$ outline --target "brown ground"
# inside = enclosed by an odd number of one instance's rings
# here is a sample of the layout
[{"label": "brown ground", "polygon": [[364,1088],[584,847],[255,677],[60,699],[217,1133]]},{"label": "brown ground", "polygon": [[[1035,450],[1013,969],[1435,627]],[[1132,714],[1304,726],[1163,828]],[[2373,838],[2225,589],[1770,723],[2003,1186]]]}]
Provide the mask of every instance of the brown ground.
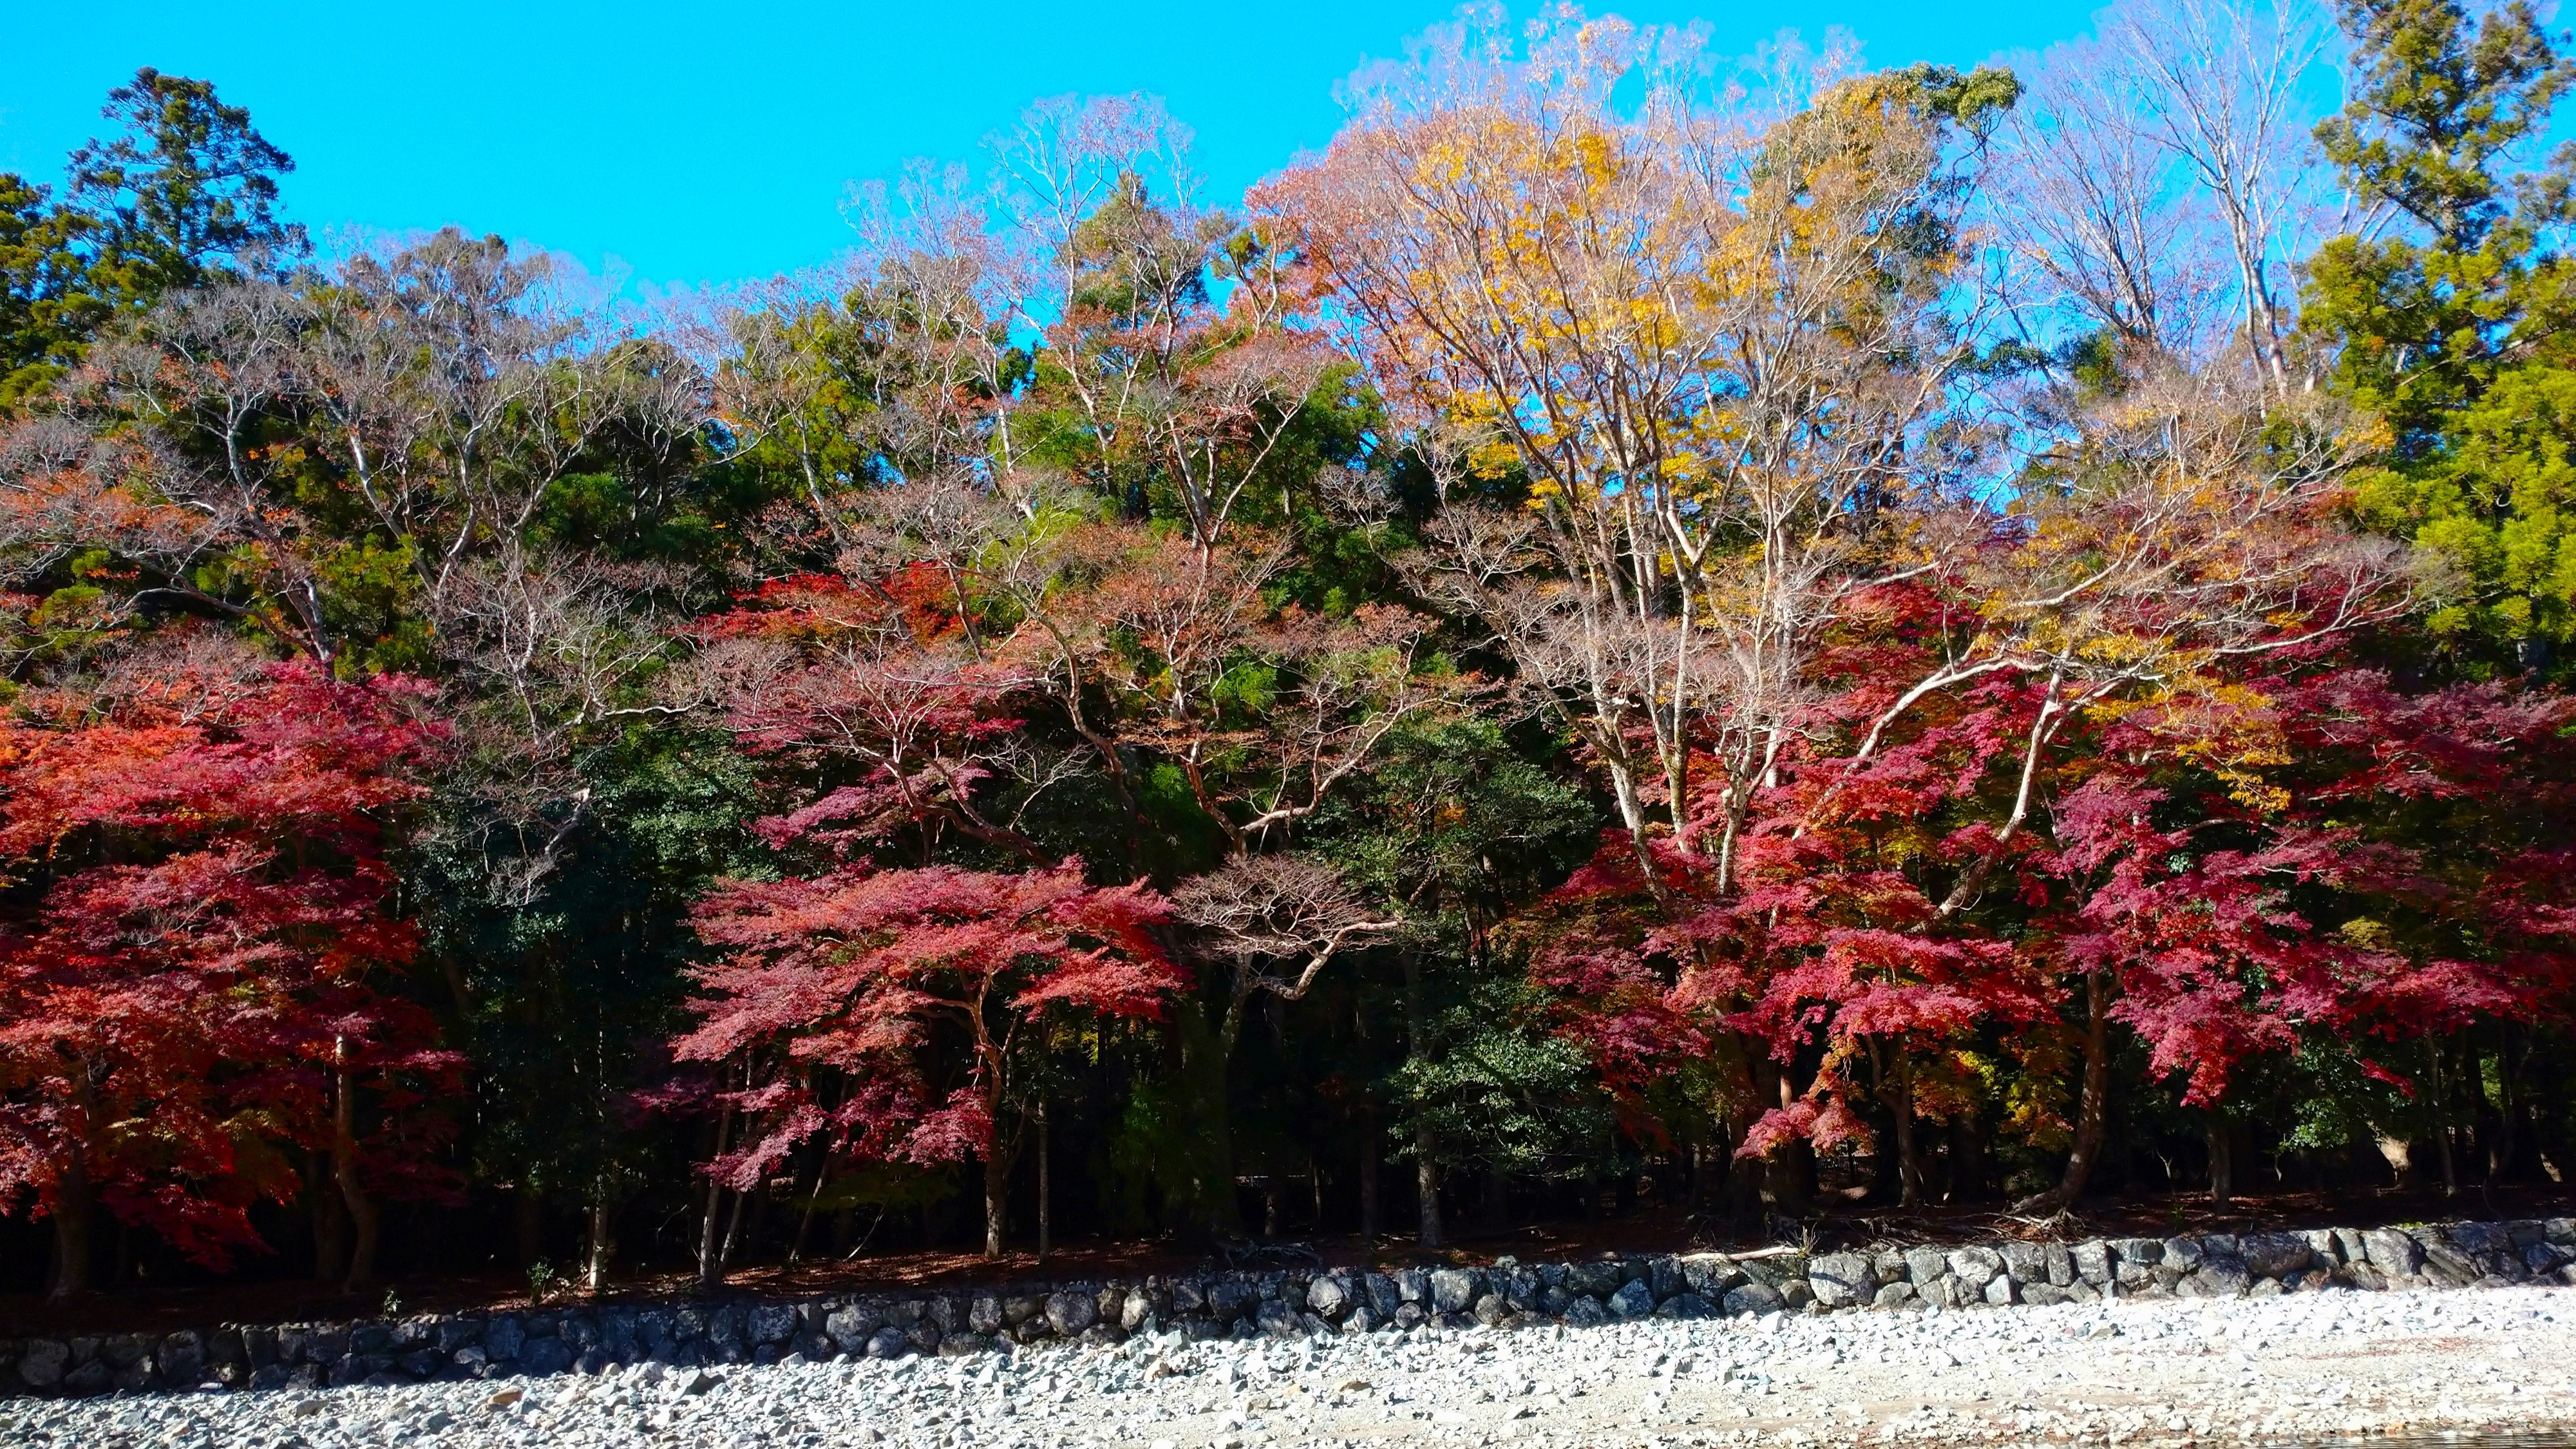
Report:
[{"label": "brown ground", "polygon": [[[1993,1205],[1905,1210],[1853,1206],[1827,1212],[1815,1222],[1812,1246],[1960,1241],[2013,1237],[2124,1237],[2334,1225],[2354,1227],[2444,1219],[2508,1219],[2576,1214],[2576,1190],[2551,1187],[2471,1188],[2449,1197],[2433,1192],[2243,1195],[2222,1211],[2198,1194],[2093,1201],[2061,1223],[2018,1218]],[[852,1262],[825,1260],[737,1268],[726,1280],[727,1292],[780,1296],[974,1286],[1180,1273],[1216,1264],[1205,1252],[1156,1241],[1093,1241],[1067,1243],[1042,1265],[1027,1251],[990,1261],[960,1250],[876,1253]],[[52,1309],[33,1294],[0,1295],[0,1337],[168,1330],[225,1322],[278,1322],[363,1316],[382,1311],[383,1301],[291,1279],[254,1280],[93,1296],[67,1309]],[[1482,1262],[1507,1253],[1527,1260],[1761,1246],[1762,1235],[1669,1208],[1648,1208],[1604,1221],[1546,1223],[1504,1232],[1457,1231],[1448,1250],[1423,1254],[1407,1236],[1381,1239],[1374,1263]],[[530,1306],[525,1278],[496,1275],[394,1281],[390,1293],[402,1313]],[[685,1271],[626,1278],[602,1295],[557,1290],[550,1305],[660,1300],[690,1296],[695,1285]],[[1314,1244],[1331,1266],[1355,1266],[1364,1258],[1355,1236],[1343,1235]]]}]

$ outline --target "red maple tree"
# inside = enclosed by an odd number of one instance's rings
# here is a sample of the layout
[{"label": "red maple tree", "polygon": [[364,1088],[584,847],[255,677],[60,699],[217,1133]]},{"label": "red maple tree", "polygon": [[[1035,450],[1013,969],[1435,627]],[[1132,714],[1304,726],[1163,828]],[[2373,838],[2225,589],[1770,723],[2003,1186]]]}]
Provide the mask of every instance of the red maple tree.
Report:
[{"label": "red maple tree", "polygon": [[373,1274],[378,1197],[442,1191],[428,1155],[445,1123],[419,1107],[458,1076],[462,1059],[437,1047],[435,1021],[391,985],[416,952],[416,932],[388,910],[392,879],[380,849],[381,815],[422,793],[400,775],[432,747],[435,732],[416,717],[420,686],[396,678],[341,684],[306,662],[259,670],[144,672],[113,694],[36,694],[0,730],[0,853],[14,863],[15,906],[0,941],[0,1202],[31,1198],[56,1227],[55,1297],[87,1288],[92,1210],[153,1230],[197,1260],[220,1267],[235,1250],[264,1247],[247,1215],[257,1200],[290,1200],[304,1187],[290,1151],[304,1148],[328,1160],[329,1184],[356,1229],[347,1278],[363,1287]]}]

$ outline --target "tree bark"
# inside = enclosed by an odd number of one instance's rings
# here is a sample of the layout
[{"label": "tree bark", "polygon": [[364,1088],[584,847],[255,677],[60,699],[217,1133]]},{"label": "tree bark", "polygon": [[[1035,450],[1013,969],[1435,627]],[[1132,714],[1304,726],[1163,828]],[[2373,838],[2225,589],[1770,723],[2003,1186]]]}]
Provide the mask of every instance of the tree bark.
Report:
[{"label": "tree bark", "polygon": [[[720,1181],[710,1174],[697,1253],[698,1283],[701,1288],[712,1288],[721,1281],[723,1266],[718,1256],[718,1225],[724,1190]],[[720,1160],[726,1149],[732,1114],[729,1106],[719,1117],[712,1157]]]},{"label": "tree bark", "polygon": [[2065,1210],[2080,1200],[2098,1160],[2106,1134],[2108,1074],[2107,1009],[2108,986],[2100,971],[2091,971],[2086,975],[2087,1018],[2082,1078],[2073,1145],[2058,1186],[2014,1204],[2016,1213],[2053,1213]]},{"label": "tree bark", "polygon": [[[1428,1123],[1417,1114],[1413,1134],[1418,1202],[1418,1246],[1426,1249],[1440,1247],[1443,1239],[1438,1199],[1439,1169],[1435,1156],[1436,1141]],[[1408,1058],[1419,1061],[1427,1057],[1427,1026],[1420,958],[1416,952],[1403,952]]]},{"label": "tree bark", "polygon": [[1374,1108],[1363,1110],[1361,1121],[1363,1138],[1358,1167],[1359,1193],[1359,1234],[1364,1255],[1373,1252],[1381,1228],[1380,1195],[1380,1149],[1377,1119]]},{"label": "tree bark", "polygon": [[543,1253],[543,1194],[530,1182],[523,1179],[514,1196],[513,1219],[514,1241],[517,1266],[523,1272],[533,1267]]},{"label": "tree bark", "polygon": [[1427,1125],[1417,1127],[1415,1139],[1416,1159],[1416,1183],[1419,1202],[1418,1246],[1427,1249],[1442,1247],[1443,1239],[1439,1200],[1439,1169],[1431,1154],[1433,1150],[1432,1135]]},{"label": "tree bark", "polygon": [[341,1274],[347,1258],[347,1209],[331,1172],[329,1157],[319,1152],[308,1154],[307,1186],[313,1245],[313,1279],[318,1285],[336,1282]]},{"label": "tree bark", "polygon": [[983,1184],[983,1257],[997,1260],[1003,1253],[1007,1224],[1007,1205],[1009,1164],[1006,1155],[996,1149],[988,1149],[984,1163]]},{"label": "tree bark", "polygon": [[585,1283],[589,1291],[595,1294],[606,1289],[614,1248],[614,1208],[611,1202],[607,1177],[603,1172],[595,1183],[589,1208],[588,1237],[585,1267]]},{"label": "tree bark", "polygon": [[65,1304],[87,1293],[91,1285],[91,1242],[92,1192],[87,1171],[85,1149],[75,1141],[67,1165],[58,1185],[53,1209],[55,1264],[47,1295],[48,1304]]},{"label": "tree bark", "polygon": [[1049,1114],[1045,1103],[1042,1099],[1037,1108],[1037,1259],[1042,1265],[1052,1252],[1051,1133]]},{"label": "tree bark", "polygon": [[2233,1200],[2234,1168],[2229,1126],[2223,1114],[2213,1107],[2205,1113],[2204,1133],[2208,1159],[2209,1194],[2213,1205],[2224,1209]]},{"label": "tree bark", "polygon": [[[375,1284],[377,1251],[380,1237],[380,1217],[378,1209],[359,1181],[354,1123],[355,1082],[353,1074],[344,1067],[335,1076],[333,1176],[349,1212],[353,1241],[348,1272],[343,1285],[345,1292],[359,1293],[371,1290]],[[345,1041],[339,1047],[345,1061]]]},{"label": "tree bark", "polygon": [[1900,1206],[1909,1209],[1921,1206],[1923,1177],[1916,1137],[1913,1092],[1913,1070],[1910,1056],[1904,1052],[1902,1042],[1894,1047],[1898,1055],[1896,1081],[1891,1100],[1897,1149]]}]

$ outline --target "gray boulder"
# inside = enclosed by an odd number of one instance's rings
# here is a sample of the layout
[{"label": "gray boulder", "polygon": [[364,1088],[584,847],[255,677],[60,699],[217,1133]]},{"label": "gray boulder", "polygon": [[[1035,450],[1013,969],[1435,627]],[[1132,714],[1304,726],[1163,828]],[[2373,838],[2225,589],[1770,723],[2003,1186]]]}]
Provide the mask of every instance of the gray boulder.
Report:
[{"label": "gray boulder", "polygon": [[1274,1338],[1290,1338],[1303,1335],[1304,1327],[1299,1315],[1285,1303],[1275,1299],[1261,1301],[1254,1315],[1255,1326],[1263,1333]]},{"label": "gray boulder", "polygon": [[1947,1254],[1947,1264],[1952,1275],[1959,1279],[1964,1290],[1981,1292],[1987,1283],[2004,1271],[2003,1259],[1994,1249],[1981,1246],[1971,1246],[1954,1250]]},{"label": "gray boulder", "polygon": [[2206,1298],[2233,1298],[2245,1296],[2251,1285],[2251,1276],[2242,1260],[2231,1256],[2211,1255],[2196,1269],[2184,1278],[2179,1286],[2186,1295]]},{"label": "gray boulder", "polygon": [[1047,1298],[1044,1310],[1046,1321],[1056,1334],[1070,1339],[1090,1327],[1097,1319],[1097,1305],[1092,1293],[1060,1290]]},{"label": "gray boulder", "polygon": [[2367,1262],[2386,1276],[2406,1276],[2419,1273],[2425,1261],[2422,1246],[2405,1233],[2394,1229],[2382,1228],[2363,1231],[2361,1235]]},{"label": "gray boulder", "polygon": [[1816,1301],[1830,1310],[1868,1302],[1878,1287],[1873,1265],[1866,1256],[1856,1253],[1833,1253],[1820,1256],[1809,1264],[1808,1280]]},{"label": "gray boulder", "polygon": [[2256,1276],[2276,1278],[2308,1268],[2313,1260],[2314,1249],[2306,1237],[2288,1232],[2258,1232],[2242,1235],[2239,1242],[2240,1254],[2245,1271]]},{"label": "gray boulder", "polygon": [[1633,1319],[1651,1316],[1655,1310],[1656,1304],[1649,1284],[1641,1280],[1632,1280],[1623,1285],[1610,1296],[1606,1305],[1610,1314],[1623,1319]]},{"label": "gray boulder", "polygon": [[1361,1280],[1361,1287],[1370,1311],[1382,1320],[1391,1319],[1402,1299],[1398,1285],[1386,1274],[1368,1273]]},{"label": "gray boulder", "polygon": [[1582,1327],[1598,1326],[1609,1321],[1609,1314],[1599,1299],[1589,1295],[1577,1295],[1568,1305],[1564,1313],[1564,1321],[1570,1325]]},{"label": "gray boulder", "polygon": [[1727,1291],[1723,1300],[1725,1314],[1736,1316],[1782,1311],[1787,1306],[1779,1290],[1760,1283],[1749,1283]]},{"label": "gray boulder", "polygon": [[1335,1275],[1323,1275],[1309,1282],[1306,1298],[1308,1307],[1327,1320],[1338,1321],[1355,1306],[1357,1294],[1351,1280]]},{"label": "gray boulder", "polygon": [[865,1352],[870,1341],[885,1324],[883,1318],[873,1308],[858,1304],[852,1304],[834,1310],[825,1316],[823,1330],[839,1351],[856,1354]]},{"label": "gray boulder", "polygon": [[1455,1268],[1442,1268],[1429,1273],[1429,1305],[1440,1313],[1464,1312],[1473,1306],[1484,1285],[1481,1273]]},{"label": "gray boulder", "polygon": [[1597,1261],[1568,1264],[1565,1275],[1565,1285],[1569,1291],[1579,1295],[1605,1295],[1615,1291],[1621,1286],[1621,1275],[1617,1263]]},{"label": "gray boulder", "polygon": [[32,1388],[49,1389],[61,1382],[71,1359],[70,1346],[58,1340],[36,1340],[28,1344],[19,1361],[18,1371],[21,1379]]}]

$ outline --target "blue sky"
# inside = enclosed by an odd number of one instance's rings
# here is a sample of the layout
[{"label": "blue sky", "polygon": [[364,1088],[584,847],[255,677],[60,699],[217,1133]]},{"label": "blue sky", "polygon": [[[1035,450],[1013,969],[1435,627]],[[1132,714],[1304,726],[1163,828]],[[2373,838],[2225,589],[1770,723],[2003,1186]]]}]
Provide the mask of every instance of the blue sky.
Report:
[{"label": "blue sky", "polygon": [[[142,64],[211,80],[299,163],[284,192],[292,215],[314,227],[406,231],[453,223],[555,250],[632,282],[682,286],[760,276],[822,262],[848,243],[837,205],[849,180],[890,175],[909,157],[969,158],[1031,98],[1068,92],[1156,91],[1198,132],[1196,160],[1214,195],[1226,197],[1330,136],[1340,117],[1332,88],[1366,58],[1399,55],[1403,38],[1449,16],[1448,0],[1313,0],[1302,6],[1053,3],[790,3],[576,5],[456,0],[445,3],[54,3],[7,0],[0,26],[17,61],[0,69],[0,168],[54,182],[65,152],[96,131],[103,94]],[[1710,20],[1716,46],[1735,53],[1786,27],[1819,39],[1830,25],[1854,31],[1874,64],[1969,63],[2082,33],[2091,3],[1826,3],[1594,5],[1642,23]]]}]

